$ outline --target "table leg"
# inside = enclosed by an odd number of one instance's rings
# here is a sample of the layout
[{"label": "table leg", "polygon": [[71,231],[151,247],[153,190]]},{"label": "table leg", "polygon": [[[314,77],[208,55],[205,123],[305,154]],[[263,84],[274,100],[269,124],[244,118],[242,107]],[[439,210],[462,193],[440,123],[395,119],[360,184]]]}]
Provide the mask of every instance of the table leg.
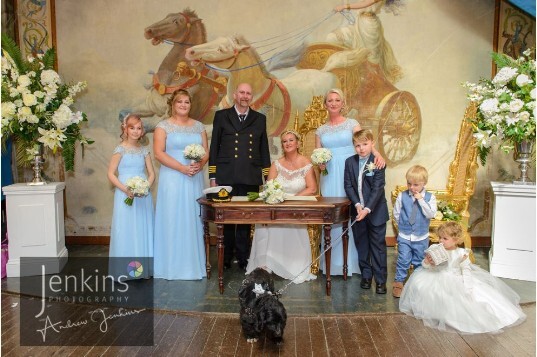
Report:
[{"label": "table leg", "polygon": [[206,269],[207,279],[210,279],[211,275],[210,253],[210,240],[209,227],[209,223],[206,221],[203,222],[204,235],[204,239],[206,255]]},{"label": "table leg", "polygon": [[346,228],[344,223],[342,226],[342,230],[343,228],[344,233],[342,237],[343,243],[343,280],[345,281],[347,280],[348,268],[348,220],[346,223]]},{"label": "table leg", "polygon": [[324,248],[326,251],[325,256],[325,260],[326,288],[326,295],[329,296],[331,295],[331,278],[330,274],[331,260],[331,238],[330,234],[331,230],[331,225],[324,225],[324,233],[325,241]]},{"label": "table leg", "polygon": [[223,274],[224,266],[223,268],[224,258],[224,224],[216,224],[217,230],[217,247],[218,269],[218,281],[220,294],[223,294],[224,290]]}]

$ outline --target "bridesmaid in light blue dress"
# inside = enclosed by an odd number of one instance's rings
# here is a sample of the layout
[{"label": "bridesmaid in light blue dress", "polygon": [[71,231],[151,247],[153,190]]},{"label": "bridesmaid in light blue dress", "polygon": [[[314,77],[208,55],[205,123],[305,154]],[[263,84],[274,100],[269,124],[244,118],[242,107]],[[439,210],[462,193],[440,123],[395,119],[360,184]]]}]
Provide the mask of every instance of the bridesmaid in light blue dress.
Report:
[{"label": "bridesmaid in light blue dress", "polygon": [[[133,195],[125,185],[126,181],[131,178],[137,176],[147,180],[151,186],[155,177],[150,155],[148,148],[140,146],[139,141],[144,134],[141,118],[133,115],[127,115],[122,123],[123,133],[123,142],[115,148],[108,169],[108,178],[115,187],[113,214],[111,228],[109,252],[109,274],[114,276],[117,281],[121,275],[125,276],[122,280],[134,278],[148,278],[152,276],[153,239],[154,227],[154,209],[151,193],[143,197],[134,197],[132,205],[127,205],[124,201],[128,197]],[[138,261],[143,267],[136,266],[136,271],[129,271],[129,264],[133,261]]]},{"label": "bridesmaid in light blue dress", "polygon": [[[340,89],[330,89],[325,96],[325,106],[329,114],[329,120],[316,130],[316,148],[326,148],[332,151],[332,159],[325,165],[329,175],[321,175],[320,184],[322,197],[347,197],[344,188],[344,165],[347,158],[355,154],[352,138],[353,133],[362,129],[355,119],[346,118],[341,115],[341,111],[345,103],[344,95]],[[330,275],[343,275],[343,249],[342,239],[338,240],[343,231],[342,224],[333,225],[330,235],[332,243]],[[348,267],[347,276],[360,273],[358,256],[359,252],[357,251],[351,230],[349,228],[348,255],[347,263]],[[321,269],[326,273],[325,255],[321,259]],[[379,155],[381,162],[375,162],[380,167],[384,167],[384,161]],[[324,249],[324,231],[321,243],[321,253]],[[320,170],[325,169],[324,165],[320,165]]]},{"label": "bridesmaid in light blue dress", "polygon": [[[199,280],[206,277],[206,260],[203,229],[199,205],[196,200],[201,197],[204,182],[202,169],[208,159],[207,135],[203,124],[189,117],[191,98],[188,92],[184,90],[177,90],[172,95],[169,102],[171,117],[159,123],[154,131],[154,147],[155,157],[161,164],[160,168],[155,218],[154,261],[154,277],[170,280]],[[192,144],[198,144],[203,146],[206,153],[199,163],[184,158],[184,150],[186,146]]]}]

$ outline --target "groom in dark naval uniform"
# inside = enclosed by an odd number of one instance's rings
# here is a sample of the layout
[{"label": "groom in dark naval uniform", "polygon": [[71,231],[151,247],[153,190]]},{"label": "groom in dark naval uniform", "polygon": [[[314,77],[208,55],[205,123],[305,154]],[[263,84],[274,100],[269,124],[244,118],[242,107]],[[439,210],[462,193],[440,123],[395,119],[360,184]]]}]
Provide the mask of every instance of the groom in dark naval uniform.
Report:
[{"label": "groom in dark naval uniform", "polygon": [[[242,82],[237,87],[233,95],[235,105],[230,108],[217,111],[214,117],[209,159],[209,176],[211,187],[222,185],[232,186],[232,196],[246,196],[247,192],[259,192],[259,187],[267,176],[271,165],[266,127],[266,116],[248,107],[253,98],[251,85]],[[229,270],[234,254],[242,271],[246,269],[250,246],[250,225],[233,225],[229,224],[224,226],[224,268]]]}]

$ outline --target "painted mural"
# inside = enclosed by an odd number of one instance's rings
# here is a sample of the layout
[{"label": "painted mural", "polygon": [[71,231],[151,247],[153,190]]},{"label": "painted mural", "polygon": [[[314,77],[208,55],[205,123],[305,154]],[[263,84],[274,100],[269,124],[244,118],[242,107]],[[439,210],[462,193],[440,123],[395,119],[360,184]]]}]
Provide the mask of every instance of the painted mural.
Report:
[{"label": "painted mural", "polygon": [[[58,70],[65,79],[88,80],[88,90],[78,101],[79,109],[88,114],[89,124],[84,133],[98,141],[83,154],[78,152],[75,173],[67,175],[67,204],[66,234],[73,236],[109,235],[112,210],[113,190],[106,177],[107,163],[120,138],[119,119],[128,112],[139,112],[144,118],[144,124],[149,130],[166,115],[165,98],[176,88],[188,88],[194,96],[192,115],[206,125],[209,135],[215,110],[231,105],[231,92],[237,82],[248,81],[254,86],[254,107],[267,115],[270,134],[275,137],[285,128],[293,125],[294,117],[301,116],[314,95],[321,95],[330,87],[341,87],[348,97],[347,116],[356,118],[365,127],[371,128],[377,137],[377,145],[389,164],[387,172],[387,191],[405,182],[404,175],[409,166],[420,163],[429,169],[429,187],[442,189],[446,184],[449,163],[453,158],[459,128],[467,103],[465,92],[459,83],[490,75],[490,59],[493,37],[494,4],[487,0],[458,0],[400,1],[394,8],[391,1],[382,1],[364,9],[338,12],[333,9],[346,3],[339,0],[322,0],[311,2],[282,0],[245,2],[238,0],[189,0],[131,1],[127,0],[82,2],[55,0]],[[481,215],[484,188],[497,173],[484,170],[471,207],[476,218]],[[476,225],[474,235],[488,235],[488,223]],[[272,157],[278,157],[279,143],[273,140]]]},{"label": "painted mural", "polygon": [[[305,39],[316,26],[339,13],[335,11],[306,28],[300,28],[290,33],[271,33],[267,39],[258,40],[253,44],[242,35],[220,37],[207,42],[206,27],[196,12],[188,8],[181,12],[168,14],[161,20],[145,28],[144,35],[155,45],[165,44],[171,47],[156,73],[143,105],[122,110],[119,120],[128,112],[134,112],[144,117],[147,130],[152,131],[157,122],[167,117],[167,99],[174,90],[181,88],[190,90],[194,98],[192,116],[210,127],[216,109],[226,108],[233,104],[232,94],[238,83],[247,82],[252,84],[255,95],[252,108],[267,115],[268,131],[271,141],[271,152],[276,157],[280,155],[278,138],[281,132],[293,126],[293,113],[303,113],[310,103],[313,96],[323,95],[330,88],[341,88],[346,95],[348,115],[358,119],[363,128],[372,129],[378,138],[377,148],[390,165],[396,165],[410,160],[418,149],[421,126],[420,105],[411,93],[398,90],[393,84],[403,76],[389,42],[385,39],[382,24],[378,16],[384,6],[397,14],[402,2],[396,1],[381,1],[356,11],[356,15],[343,9],[344,16],[348,17],[351,24],[342,26],[327,34],[325,41],[306,45]],[[295,67],[289,75],[278,79],[271,70]],[[266,46],[272,46],[274,51],[265,52]]]}]

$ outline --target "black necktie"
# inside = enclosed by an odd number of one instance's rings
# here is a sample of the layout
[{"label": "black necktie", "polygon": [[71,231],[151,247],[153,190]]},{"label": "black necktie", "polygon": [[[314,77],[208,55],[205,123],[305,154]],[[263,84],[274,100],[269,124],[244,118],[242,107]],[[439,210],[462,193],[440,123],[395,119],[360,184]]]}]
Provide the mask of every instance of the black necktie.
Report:
[{"label": "black necktie", "polygon": [[239,114],[239,118],[241,123],[245,120],[246,114]]}]

